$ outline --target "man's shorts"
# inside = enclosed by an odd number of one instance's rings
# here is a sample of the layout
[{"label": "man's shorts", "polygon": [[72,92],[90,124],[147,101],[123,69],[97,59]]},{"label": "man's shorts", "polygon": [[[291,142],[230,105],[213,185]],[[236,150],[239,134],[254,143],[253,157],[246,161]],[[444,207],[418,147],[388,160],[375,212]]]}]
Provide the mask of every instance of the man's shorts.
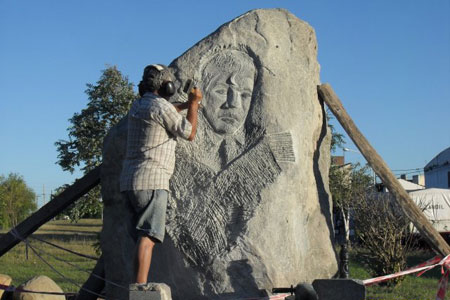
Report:
[{"label": "man's shorts", "polygon": [[161,190],[146,190],[126,191],[124,192],[135,212],[136,228],[138,235],[146,235],[152,238],[158,242],[163,242],[165,233],[165,226],[168,192],[160,189]]}]

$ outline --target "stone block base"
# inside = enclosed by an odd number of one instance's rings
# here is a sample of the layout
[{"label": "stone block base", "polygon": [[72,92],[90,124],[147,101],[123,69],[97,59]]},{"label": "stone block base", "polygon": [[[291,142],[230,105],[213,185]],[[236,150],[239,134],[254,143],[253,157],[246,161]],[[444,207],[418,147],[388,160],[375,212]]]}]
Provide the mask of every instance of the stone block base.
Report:
[{"label": "stone block base", "polygon": [[146,284],[130,284],[129,289],[129,300],[172,300],[170,287],[163,283],[148,283]]}]

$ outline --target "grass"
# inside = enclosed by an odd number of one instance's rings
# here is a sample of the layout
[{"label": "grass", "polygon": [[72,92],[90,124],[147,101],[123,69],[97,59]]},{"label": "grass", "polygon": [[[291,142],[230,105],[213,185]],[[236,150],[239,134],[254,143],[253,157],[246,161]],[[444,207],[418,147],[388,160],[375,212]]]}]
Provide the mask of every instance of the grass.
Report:
[{"label": "grass", "polygon": [[[71,223],[65,220],[57,221],[51,221],[42,227],[35,233],[36,237],[43,238],[50,242],[74,251],[92,256],[98,256],[95,252],[93,245],[96,241],[96,237],[102,226],[101,220],[86,220],[84,219],[77,223]],[[46,264],[29,248],[27,257],[25,244],[21,242],[0,258],[0,273],[10,275],[13,280],[12,284],[16,286],[21,284],[35,276],[41,275],[45,275],[51,278],[62,288],[64,292],[76,292],[80,289],[74,284],[69,282],[54,271]],[[33,239],[29,237],[28,241],[47,262],[66,277],[77,284],[80,285],[84,283],[88,277],[96,262],[92,260],[78,256],[56,248]],[[75,268],[60,260],[68,261],[82,270]]]},{"label": "grass", "polygon": [[[65,220],[49,222],[36,232],[36,236],[42,237],[51,242],[80,253],[97,256],[93,245],[96,241],[96,235],[101,229],[101,220],[87,220],[83,219],[76,223],[71,223]],[[43,262],[30,249],[26,259],[26,247],[22,242],[0,258],[0,273],[10,275],[13,279],[13,285],[17,286],[35,276],[40,275],[45,275],[51,278],[66,292],[77,292],[79,288],[75,285],[62,278]],[[378,285],[367,287],[367,300],[422,300],[435,299],[436,295],[438,282],[441,275],[438,267],[418,277],[412,275],[406,276],[405,280],[393,288]],[[95,264],[95,261],[80,257],[39,242],[30,238],[29,243],[41,251],[49,254],[41,254],[49,263],[65,276],[80,285],[84,283]],[[363,264],[360,253],[353,249],[350,253],[350,262],[349,269],[351,278],[364,279],[374,277],[368,272],[369,268]],[[408,258],[408,266],[414,266],[434,256],[432,252],[423,250],[411,252]],[[50,256],[52,255],[76,265],[86,271],[81,271]]]},{"label": "grass", "polygon": [[82,219],[76,223],[72,223],[66,220],[57,220],[49,222],[42,226],[36,233],[39,234],[72,235],[76,235],[95,236],[101,230],[102,224],[102,220],[98,219]]},{"label": "grass", "polygon": [[[389,287],[385,285],[375,285],[367,287],[367,300],[435,300],[440,276],[441,278],[440,268],[436,267],[436,268],[423,274],[423,275],[417,278],[414,274],[406,276],[404,280],[395,287]],[[368,268],[362,264],[358,251],[350,251],[350,258],[349,269],[351,278],[364,279],[372,278],[373,276],[368,272]],[[411,267],[423,262],[436,255],[432,251],[419,250],[410,253],[407,260],[408,266]]]}]

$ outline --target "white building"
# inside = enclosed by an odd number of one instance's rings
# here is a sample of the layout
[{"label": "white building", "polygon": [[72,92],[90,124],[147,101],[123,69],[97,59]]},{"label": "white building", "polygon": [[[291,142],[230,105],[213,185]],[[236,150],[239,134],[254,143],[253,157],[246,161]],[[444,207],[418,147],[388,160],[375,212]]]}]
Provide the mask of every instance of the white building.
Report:
[{"label": "white building", "polygon": [[[405,191],[410,192],[414,191],[421,190],[425,189],[425,187],[421,185],[411,182],[405,179],[399,178],[397,178],[398,181]],[[382,192],[389,192],[389,190],[383,184],[382,187]]]},{"label": "white building", "polygon": [[439,188],[450,189],[450,147],[441,152],[435,157],[424,167],[425,179],[425,184],[427,188]]},{"label": "white building", "polygon": [[427,218],[432,224],[435,229],[442,233],[450,233],[450,189],[443,189],[431,188],[412,192],[408,193],[411,198],[423,212]]},{"label": "white building", "polygon": [[412,182],[414,183],[422,186],[425,187],[425,175],[423,174],[416,174],[418,175],[413,175],[412,178]]}]

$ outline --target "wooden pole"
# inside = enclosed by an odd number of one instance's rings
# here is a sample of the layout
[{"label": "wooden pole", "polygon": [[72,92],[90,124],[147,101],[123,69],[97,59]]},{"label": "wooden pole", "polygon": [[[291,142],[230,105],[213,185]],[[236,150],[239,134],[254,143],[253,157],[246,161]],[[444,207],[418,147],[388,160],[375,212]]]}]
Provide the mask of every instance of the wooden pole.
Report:
[{"label": "wooden pole", "polygon": [[49,202],[6,234],[0,238],[0,257],[21,241],[16,235],[13,230],[23,239],[27,238],[31,234],[48,221],[50,220],[98,184],[100,183],[100,174],[101,166],[98,166],[80,179],[76,180],[74,184],[65,189],[62,193]]},{"label": "wooden pole", "polygon": [[341,102],[329,84],[321,84],[318,88],[319,99],[325,102],[329,108],[358,148],[369,164],[395,198],[404,214],[413,224],[433,249],[434,251],[443,256],[450,254],[450,247],[435,228],[431,224],[400,184],[399,182],[383,160],[358,129],[344,108]]}]

